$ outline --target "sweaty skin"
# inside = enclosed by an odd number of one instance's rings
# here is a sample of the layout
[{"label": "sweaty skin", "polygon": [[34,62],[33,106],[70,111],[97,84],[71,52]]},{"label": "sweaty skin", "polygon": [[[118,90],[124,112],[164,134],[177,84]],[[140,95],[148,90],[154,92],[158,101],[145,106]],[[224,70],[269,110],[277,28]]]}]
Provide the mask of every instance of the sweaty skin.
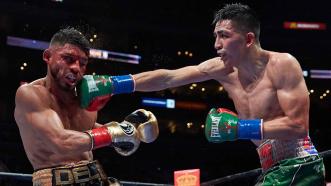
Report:
[{"label": "sweaty skin", "polygon": [[19,87],[16,93],[15,104],[15,119],[18,126],[27,156],[35,170],[43,168],[58,166],[85,160],[92,160],[91,146],[91,142],[90,138],[84,131],[100,126],[96,122],[97,115],[96,112],[89,112],[79,107],[79,100],[76,95],[75,88],[76,84],[81,78],[85,71],[87,58],[86,54],[76,46],[68,44],[63,46],[54,46],[46,50],[43,57],[48,66],[48,73],[45,77]]},{"label": "sweaty skin", "polygon": [[[196,66],[189,66],[174,70],[161,69],[133,75],[136,91],[156,91],[172,87],[180,86],[194,82],[199,82],[213,79],[219,82],[227,92],[229,96],[233,101],[237,112],[240,119],[251,119],[262,118],[264,122],[263,125],[263,139],[293,139],[304,138],[307,134],[309,122],[309,97],[307,88],[303,77],[301,68],[298,62],[294,57],[287,53],[281,53],[263,50],[255,39],[252,32],[244,34],[235,28],[230,20],[223,20],[215,25],[214,36],[215,34],[215,48],[219,56],[205,61]],[[255,145],[259,145],[260,141],[255,141]],[[222,103],[218,104],[222,107]]]}]

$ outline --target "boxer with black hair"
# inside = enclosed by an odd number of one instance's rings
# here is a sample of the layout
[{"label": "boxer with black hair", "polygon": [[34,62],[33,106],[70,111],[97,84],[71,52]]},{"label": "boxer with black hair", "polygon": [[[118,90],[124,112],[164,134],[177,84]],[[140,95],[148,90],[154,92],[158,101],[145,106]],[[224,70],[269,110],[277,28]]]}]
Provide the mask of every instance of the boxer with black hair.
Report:
[{"label": "boxer with black hair", "polygon": [[207,60],[197,65],[189,66],[173,70],[161,69],[132,75],[135,85],[135,91],[155,91],[213,79],[220,83],[233,101],[237,113],[223,108],[218,109],[212,108],[207,116],[205,126],[205,133],[208,141],[218,143],[226,141],[233,141],[238,139],[251,140],[258,146],[257,150],[259,155],[263,173],[256,185],[324,185],[325,170],[322,158],[320,158],[309,136],[309,97],[307,88],[300,65],[296,58],[290,54],[264,50],[261,46],[259,39],[260,33],[260,22],[255,12],[249,6],[237,3],[226,5],[215,13],[214,22],[215,47],[218,57]]},{"label": "boxer with black hair", "polygon": [[[92,105],[94,109],[81,108],[81,100],[76,91],[76,86],[81,82],[88,63],[89,51],[89,43],[82,33],[73,28],[64,28],[54,34],[48,48],[43,52],[43,59],[47,65],[47,73],[45,77],[36,80],[30,83],[22,85],[16,91],[14,116],[19,129],[26,154],[34,169],[33,178],[33,185],[38,186],[61,185],[118,185],[119,183],[113,180],[109,180],[97,160],[93,160],[92,150],[103,147],[112,147],[121,155],[128,156],[135,152],[139,146],[140,141],[147,143],[153,142],[158,137],[158,124],[156,118],[153,113],[142,109],[137,110],[130,114],[121,122],[113,122],[103,125],[97,123],[97,109],[105,102],[96,100]],[[117,77],[113,77],[113,81],[119,88],[113,90],[116,94],[129,83],[122,83],[124,78],[121,76]]]}]

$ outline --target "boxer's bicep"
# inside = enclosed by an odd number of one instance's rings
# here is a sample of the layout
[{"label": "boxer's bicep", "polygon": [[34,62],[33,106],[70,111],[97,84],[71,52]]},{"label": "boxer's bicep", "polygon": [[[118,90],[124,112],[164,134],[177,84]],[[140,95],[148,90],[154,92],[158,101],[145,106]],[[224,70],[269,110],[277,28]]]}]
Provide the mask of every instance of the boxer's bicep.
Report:
[{"label": "boxer's bicep", "polygon": [[216,57],[207,60],[199,64],[197,67],[200,73],[202,74],[209,79],[214,79],[218,80],[227,77],[228,73],[232,71],[231,69],[225,67],[224,63],[223,62],[220,58],[221,57]]},{"label": "boxer's bicep", "polygon": [[48,149],[58,154],[66,153],[67,154],[78,154],[90,150],[91,144],[91,140],[89,136],[85,133],[78,131],[63,128],[65,127],[59,116],[54,110],[50,109],[45,109],[41,111],[29,113],[29,115],[27,118],[27,124],[31,126],[32,130],[36,136],[46,144]]},{"label": "boxer's bicep", "polygon": [[222,75],[224,67],[224,64],[221,62],[219,57],[214,57],[216,58],[209,59],[203,62],[198,65],[188,66],[172,70],[166,69],[161,69],[134,74],[133,77],[135,84],[135,91],[157,91],[169,88],[181,86],[191,83],[205,81],[211,79],[216,75]]},{"label": "boxer's bicep", "polygon": [[169,71],[168,79],[167,81],[168,87],[175,87],[185,85],[191,83],[204,81],[210,79],[210,76],[205,72],[200,70],[199,66],[188,66],[175,70]]},{"label": "boxer's bicep", "polygon": [[56,153],[68,153],[76,151],[79,149],[83,149],[85,151],[89,149],[89,145],[90,141],[89,136],[84,133],[71,130],[65,130],[62,122],[58,114],[54,110],[50,108],[49,103],[42,94],[30,87],[26,87],[21,90],[18,90],[16,95],[15,120],[19,127],[22,136],[29,136],[30,140],[34,140],[39,141],[44,144],[48,151],[52,151]]},{"label": "boxer's bicep", "polygon": [[302,73],[302,71],[298,63],[294,58],[290,58],[288,62],[283,65],[283,69],[282,72],[284,73],[279,76],[283,77],[279,79],[277,94],[278,100],[281,107],[286,116],[292,121],[292,125],[308,130],[309,110],[309,97],[308,92]]},{"label": "boxer's bicep", "polygon": [[48,105],[49,101],[46,101],[44,96],[42,94],[32,87],[23,87],[18,90],[16,96],[15,119],[20,128],[22,128],[22,132],[31,132],[35,138],[39,138],[45,141],[50,142],[55,138],[57,138],[62,132],[64,130],[63,125],[59,117],[56,112],[51,109]]},{"label": "boxer's bicep", "polygon": [[208,76],[200,71],[197,66],[187,66],[185,67],[173,70],[164,69],[160,69],[152,71],[149,71],[133,75],[133,77],[135,84],[135,91],[157,91],[162,90],[168,88],[176,87],[188,84],[189,83],[202,81],[208,79]]},{"label": "boxer's bicep", "polygon": [[303,81],[300,81],[295,87],[278,89],[277,94],[279,102],[279,103],[285,115],[293,122],[290,124],[299,127],[303,127],[307,130],[308,130],[309,110],[309,99],[308,92],[305,85]]}]

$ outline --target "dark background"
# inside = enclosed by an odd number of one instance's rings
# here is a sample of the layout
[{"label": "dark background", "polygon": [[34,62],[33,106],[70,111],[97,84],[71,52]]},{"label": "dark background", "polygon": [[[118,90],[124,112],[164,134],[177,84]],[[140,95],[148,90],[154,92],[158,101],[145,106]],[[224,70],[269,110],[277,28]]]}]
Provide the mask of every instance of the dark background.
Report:
[{"label": "dark background", "polygon": [[[80,0],[66,0],[62,2],[29,0],[0,0],[0,78],[2,85],[0,96],[0,159],[2,170],[31,174],[33,170],[26,157],[13,115],[15,92],[21,81],[31,81],[46,75],[46,65],[42,60],[42,51],[6,45],[6,36],[13,36],[48,41],[57,30],[68,25],[77,27],[90,37],[94,34],[99,35],[93,44],[95,48],[142,55],[140,64],[130,64],[111,61],[91,59],[89,66],[90,73],[118,75],[141,72],[161,68],[173,69],[185,66],[198,64],[202,61],[215,56],[212,19],[215,10],[232,1],[200,1],[196,0],[168,1],[98,0],[94,1]],[[159,137],[154,143],[141,145],[136,153],[128,157],[122,157],[109,148],[95,150],[95,156],[103,165],[108,175],[122,180],[173,184],[173,171],[178,170],[200,168],[202,182],[260,167],[254,144],[248,141],[225,142],[220,144],[209,143],[205,140],[201,126],[209,109],[220,106],[234,109],[233,104],[224,91],[218,91],[219,85],[214,81],[198,82],[196,89],[190,90],[188,85],[156,92],[115,95],[104,109],[100,111],[98,122],[104,123],[113,120],[120,121],[128,114],[138,108],[144,108],[154,112],[159,121],[160,133]],[[263,49],[290,53],[296,57],[304,70],[315,69],[331,69],[330,58],[330,26],[331,16],[327,1],[291,1],[279,0],[277,1],[236,1],[246,3],[256,10],[261,20],[261,44]],[[315,91],[311,93],[310,128],[310,135],[317,149],[322,152],[331,148],[330,139],[331,129],[329,120],[330,112],[330,97],[320,99],[320,95],[330,88],[330,80],[315,79],[305,78],[308,88]],[[182,101],[207,104],[207,108],[197,110],[192,107],[184,109],[167,109],[141,106],[141,97],[170,98]],[[322,31],[310,30],[283,30],[283,21],[323,22],[327,24],[327,29]],[[330,181],[330,158],[325,158],[327,180]],[[177,55],[178,50],[191,52],[194,56]],[[23,71],[19,69],[25,61],[28,65]],[[191,128],[186,127],[188,122],[194,123]],[[202,87],[206,89],[204,92],[200,91]]]}]

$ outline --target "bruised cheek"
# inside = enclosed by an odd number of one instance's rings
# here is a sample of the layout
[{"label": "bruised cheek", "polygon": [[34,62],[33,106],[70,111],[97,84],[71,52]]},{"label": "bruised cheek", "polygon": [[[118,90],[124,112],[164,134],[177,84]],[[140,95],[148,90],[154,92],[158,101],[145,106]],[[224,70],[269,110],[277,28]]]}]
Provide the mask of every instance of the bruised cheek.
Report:
[{"label": "bruised cheek", "polygon": [[53,67],[52,65],[51,72],[51,73],[54,79],[57,79],[62,78],[60,77],[64,74],[63,69],[61,69],[59,65],[54,65]]}]

